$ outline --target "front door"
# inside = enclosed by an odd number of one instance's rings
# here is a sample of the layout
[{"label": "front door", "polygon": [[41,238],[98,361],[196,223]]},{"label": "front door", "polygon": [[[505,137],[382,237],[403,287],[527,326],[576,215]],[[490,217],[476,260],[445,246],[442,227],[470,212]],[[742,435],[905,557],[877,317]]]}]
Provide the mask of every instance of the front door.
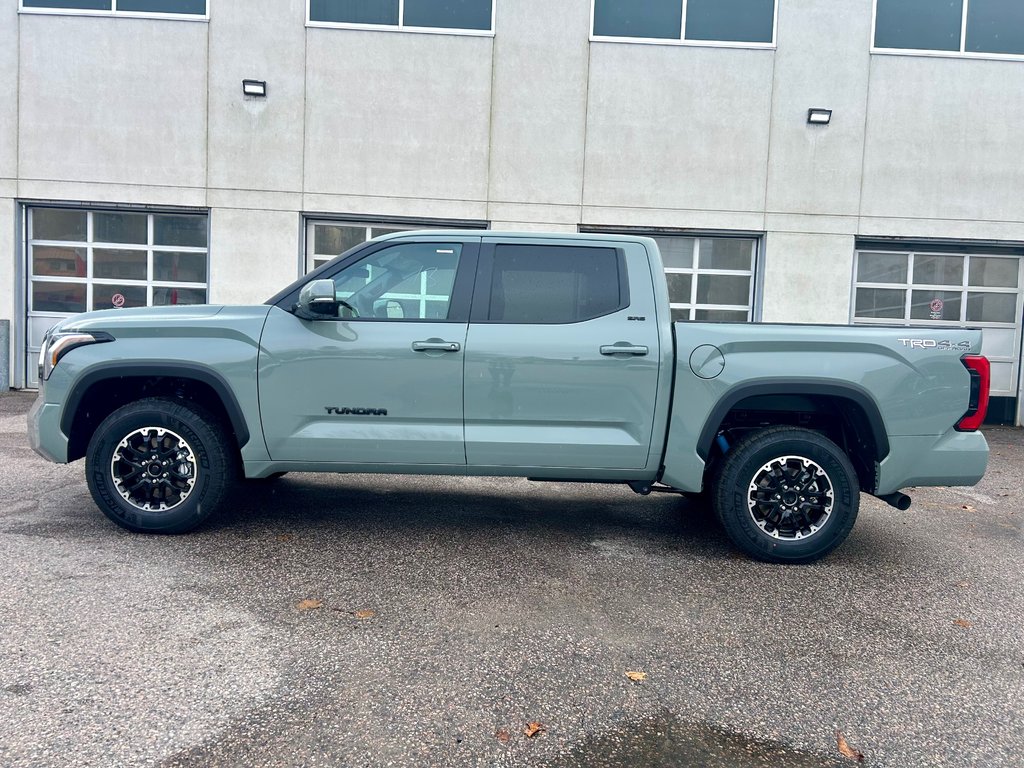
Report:
[{"label": "front door", "polygon": [[606,241],[517,240],[509,244],[485,239],[467,343],[466,372],[466,433],[468,462],[472,466],[643,469],[649,462],[661,355],[652,276],[643,247]]},{"label": "front door", "polygon": [[364,257],[341,262],[337,272],[317,275],[333,279],[340,304],[337,317],[306,321],[278,307],[271,309],[262,337],[259,370],[260,407],[267,447],[272,460],[323,463],[417,465],[465,465],[463,424],[463,358],[467,332],[468,306],[478,246],[473,242],[385,242]]}]

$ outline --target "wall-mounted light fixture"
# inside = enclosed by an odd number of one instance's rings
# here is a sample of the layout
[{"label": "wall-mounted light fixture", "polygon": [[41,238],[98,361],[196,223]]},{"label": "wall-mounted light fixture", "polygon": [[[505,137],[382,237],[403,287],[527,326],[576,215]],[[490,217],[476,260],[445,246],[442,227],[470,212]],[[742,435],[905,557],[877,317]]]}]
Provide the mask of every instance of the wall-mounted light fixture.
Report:
[{"label": "wall-mounted light fixture", "polygon": [[265,98],[267,94],[267,85],[266,81],[262,81],[249,79],[244,79],[242,83],[244,95],[259,98]]},{"label": "wall-mounted light fixture", "polygon": [[807,119],[807,123],[813,125],[828,125],[831,119],[832,109],[812,108],[808,110]]}]

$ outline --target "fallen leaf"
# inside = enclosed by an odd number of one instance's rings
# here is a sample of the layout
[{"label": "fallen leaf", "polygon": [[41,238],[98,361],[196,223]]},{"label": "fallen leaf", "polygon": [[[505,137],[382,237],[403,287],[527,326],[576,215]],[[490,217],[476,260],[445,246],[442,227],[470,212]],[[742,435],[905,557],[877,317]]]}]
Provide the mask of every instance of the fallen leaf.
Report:
[{"label": "fallen leaf", "polygon": [[960,581],[962,582],[958,582],[956,586],[962,588],[967,588],[971,585],[969,581]]},{"label": "fallen leaf", "polygon": [[852,759],[858,762],[863,762],[865,758],[864,754],[855,748],[851,747],[843,735],[840,731],[836,731],[838,751],[845,757]]},{"label": "fallen leaf", "polygon": [[299,611],[303,611],[320,609],[323,604],[321,600],[315,599],[303,599],[296,606]]},{"label": "fallen leaf", "polygon": [[975,512],[976,510],[974,506],[967,504],[964,505],[960,508],[968,512]]},{"label": "fallen leaf", "polygon": [[509,742],[510,738],[510,732],[506,729],[502,728],[497,731],[495,735],[496,739],[500,742],[504,744]]},{"label": "fallen leaf", "polygon": [[626,677],[633,681],[638,682],[647,679],[647,673],[640,671],[627,671],[625,673]]},{"label": "fallen leaf", "polygon": [[528,738],[532,738],[544,730],[544,726],[538,722],[529,722],[524,730],[524,735]]},{"label": "fallen leaf", "polygon": [[295,537],[291,534],[286,534],[281,534],[276,536],[276,540],[280,542],[285,542],[292,541]]},{"label": "fallen leaf", "polygon": [[375,611],[367,609],[363,609],[354,612],[354,617],[360,620],[363,620],[371,618],[375,616]]},{"label": "fallen leaf", "polygon": [[956,626],[963,628],[970,628],[972,625],[972,623],[966,620],[957,618],[952,623]]}]

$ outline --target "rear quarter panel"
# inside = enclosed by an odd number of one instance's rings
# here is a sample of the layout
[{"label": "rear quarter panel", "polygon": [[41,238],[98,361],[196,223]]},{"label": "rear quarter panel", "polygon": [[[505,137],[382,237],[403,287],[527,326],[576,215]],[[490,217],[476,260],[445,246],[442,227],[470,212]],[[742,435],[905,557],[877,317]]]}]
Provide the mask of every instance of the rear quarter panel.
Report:
[{"label": "rear quarter panel", "polygon": [[[843,388],[875,405],[889,440],[889,452],[882,463],[878,492],[884,493],[920,480],[920,484],[963,484],[976,482],[983,472],[987,449],[979,432],[966,440],[952,428],[967,410],[970,378],[960,359],[963,355],[981,353],[981,331],[956,329],[917,329],[888,327],[674,323],[677,354],[673,400],[666,445],[664,481],[683,490],[700,490],[704,465],[700,444],[721,417],[719,406],[747,386],[762,384],[781,388],[820,385]],[[715,370],[700,369],[699,362],[715,349],[720,352],[725,365],[714,378],[702,378]],[[958,454],[967,462],[957,471],[950,461]],[[922,469],[931,458],[940,466]],[[944,446],[950,449],[942,456],[938,453]],[[934,482],[948,476],[951,482]]]}]

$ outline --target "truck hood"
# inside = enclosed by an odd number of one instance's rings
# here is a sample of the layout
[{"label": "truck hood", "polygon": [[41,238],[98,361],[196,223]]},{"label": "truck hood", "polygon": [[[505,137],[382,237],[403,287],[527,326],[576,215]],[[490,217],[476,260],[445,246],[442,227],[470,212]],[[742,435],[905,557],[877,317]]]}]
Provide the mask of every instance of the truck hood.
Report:
[{"label": "truck hood", "polygon": [[54,327],[53,331],[107,331],[116,337],[118,330],[137,329],[158,329],[169,330],[186,327],[220,325],[230,327],[241,319],[266,317],[269,306],[186,305],[102,310],[74,315],[63,320]]}]

